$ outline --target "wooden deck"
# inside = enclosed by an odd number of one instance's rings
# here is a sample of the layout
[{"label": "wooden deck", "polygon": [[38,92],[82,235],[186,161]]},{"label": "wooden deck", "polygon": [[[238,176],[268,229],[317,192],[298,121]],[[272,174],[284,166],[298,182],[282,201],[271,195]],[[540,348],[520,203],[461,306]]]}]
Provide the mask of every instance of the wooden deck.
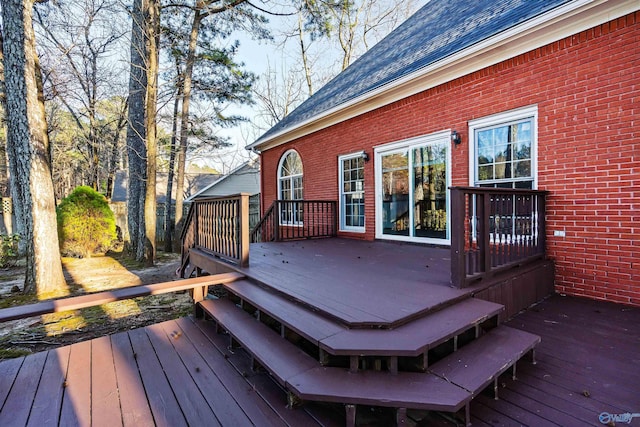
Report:
[{"label": "wooden deck", "polygon": [[448,249],[380,241],[370,242],[335,238],[285,242],[252,244],[250,248],[250,266],[238,270],[247,276],[322,312],[352,327],[365,326],[391,326],[404,323],[409,319],[464,298],[474,289],[455,289],[450,286],[450,253]]},{"label": "wooden deck", "polygon": [[[230,350],[228,337],[216,333],[212,323],[185,318],[6,361],[0,362],[0,426],[133,425],[208,425],[289,425],[293,426],[340,425],[344,423],[344,411],[331,405],[308,405],[292,410],[286,408],[286,395],[266,374],[252,372],[241,350]],[[601,413],[619,414],[640,412],[640,309],[568,297],[554,296],[511,320],[507,325],[540,335],[543,341],[537,348],[537,365],[519,363],[515,382],[507,372],[500,380],[499,400],[494,400],[491,393],[478,395],[471,404],[473,426],[501,425],[564,426],[602,425],[598,418]],[[359,425],[389,425],[389,414],[381,410],[359,411]],[[409,416],[422,419],[420,426],[454,425],[437,414],[410,411]],[[629,425],[640,425],[640,418],[634,418]]]},{"label": "wooden deck", "polygon": [[[514,318],[507,325],[540,335],[543,339],[536,351],[537,365],[525,364],[518,365],[517,380],[513,381],[509,376],[504,376],[501,383],[500,400],[496,401],[489,395],[481,395],[472,401],[471,408],[474,426],[498,425],[561,426],[598,426],[607,425],[599,422],[599,415],[605,412],[611,414],[640,413],[640,309],[604,302],[555,295]],[[618,422],[610,425],[640,425],[640,417],[636,417],[629,424]]]}]

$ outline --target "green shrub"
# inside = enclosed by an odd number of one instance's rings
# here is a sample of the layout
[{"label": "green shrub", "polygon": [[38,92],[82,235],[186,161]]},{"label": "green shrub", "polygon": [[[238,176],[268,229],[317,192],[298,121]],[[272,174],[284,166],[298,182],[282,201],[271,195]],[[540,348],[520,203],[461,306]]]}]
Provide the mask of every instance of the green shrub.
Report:
[{"label": "green shrub", "polygon": [[109,250],[116,239],[116,233],[115,216],[109,207],[105,197],[88,186],[79,186],[69,196],[62,200],[56,211],[61,252],[64,256],[87,257],[97,253],[103,253]]},{"label": "green shrub", "polygon": [[20,235],[14,234],[12,235],[0,235],[0,268],[6,267],[10,265],[10,261],[14,259],[18,256],[18,243],[20,239]]}]

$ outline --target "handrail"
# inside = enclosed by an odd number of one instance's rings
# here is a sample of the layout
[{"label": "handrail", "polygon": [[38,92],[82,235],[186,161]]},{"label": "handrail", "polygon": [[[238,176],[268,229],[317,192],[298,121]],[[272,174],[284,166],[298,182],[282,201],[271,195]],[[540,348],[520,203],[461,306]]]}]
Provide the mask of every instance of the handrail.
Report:
[{"label": "handrail", "polygon": [[275,200],[252,232],[252,242],[265,241],[281,241],[333,237],[337,236],[337,202],[332,200]]},{"label": "handrail", "polygon": [[145,285],[140,285],[116,289],[77,296],[44,301],[32,304],[0,309],[0,323],[25,318],[46,314],[74,310],[91,307],[121,300],[187,290],[194,290],[193,297],[195,303],[201,301],[206,295],[206,287],[229,283],[241,279],[244,275],[234,272],[208,276],[204,276],[174,281]]},{"label": "handrail", "polygon": [[192,203],[182,235],[182,264],[181,269],[185,268],[188,261],[188,253],[189,249],[196,247],[215,256],[237,264],[242,267],[248,267],[249,261],[249,194],[242,193],[236,195],[220,197],[211,197],[195,199]]},{"label": "handrail", "polygon": [[276,219],[274,213],[276,202],[275,200],[267,210],[264,215],[255,226],[252,230],[250,236],[251,236],[250,241],[251,243],[271,241],[276,240],[275,231],[276,227],[274,222]]},{"label": "handrail", "polygon": [[491,277],[500,272],[513,267],[533,262],[545,257],[545,200],[547,191],[536,190],[475,187],[451,187],[451,281],[454,286],[462,288],[477,280]]}]

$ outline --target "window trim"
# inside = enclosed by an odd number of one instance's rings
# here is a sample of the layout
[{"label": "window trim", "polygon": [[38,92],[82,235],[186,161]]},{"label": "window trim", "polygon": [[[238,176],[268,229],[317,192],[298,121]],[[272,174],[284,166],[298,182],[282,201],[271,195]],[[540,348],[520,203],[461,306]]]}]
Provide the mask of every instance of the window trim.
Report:
[{"label": "window trim", "polygon": [[[366,213],[363,211],[364,222],[364,226],[346,226],[345,207],[343,204],[344,188],[344,161],[355,158],[361,158],[364,152],[361,151],[353,153],[338,156],[338,175],[339,217],[339,231],[359,233],[366,233]],[[363,188],[362,193],[365,198],[366,191],[364,187],[365,180],[363,175]],[[365,170],[365,165],[363,160],[363,174]],[[364,206],[366,207],[366,201]]]},{"label": "window trim", "polygon": [[473,120],[468,121],[469,141],[469,186],[477,186],[477,158],[476,154],[477,150],[476,131],[480,130],[483,128],[496,126],[530,118],[532,119],[531,142],[531,165],[532,189],[537,189],[538,184],[538,107],[536,104],[499,113]]},{"label": "window trim", "polygon": [[[374,147],[375,169],[375,238],[379,239],[431,244],[446,246],[451,245],[451,207],[450,188],[452,184],[452,158],[451,129],[447,129],[429,134],[390,143]],[[382,202],[383,197],[382,190],[382,156],[401,152],[405,149],[409,151],[418,146],[437,144],[438,143],[447,143],[446,167],[447,177],[447,200],[446,204],[447,214],[447,226],[446,239],[440,239],[424,237],[393,235],[383,233]],[[412,173],[411,162],[409,165],[410,177]]]},{"label": "window trim", "polygon": [[[281,200],[282,190],[282,181],[285,179],[290,180],[291,186],[290,190],[292,198],[290,200],[302,200],[305,198],[299,199],[293,199],[293,179],[300,177],[303,179],[302,190],[304,195],[304,168],[302,160],[302,157],[296,149],[289,149],[282,154],[278,163],[277,172],[277,200]],[[283,166],[286,158],[294,152],[299,157],[302,168],[302,173],[294,175],[290,175],[285,178],[281,176]],[[285,221],[283,215],[282,206],[278,213],[280,217],[280,224],[290,226],[303,226],[303,220],[298,220],[296,206],[294,205],[292,209],[292,221]]]}]

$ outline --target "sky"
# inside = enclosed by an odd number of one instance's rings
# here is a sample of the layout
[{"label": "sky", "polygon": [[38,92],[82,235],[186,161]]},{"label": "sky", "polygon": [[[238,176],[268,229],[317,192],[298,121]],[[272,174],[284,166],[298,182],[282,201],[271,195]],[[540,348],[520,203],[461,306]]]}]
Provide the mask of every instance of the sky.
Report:
[{"label": "sky", "polygon": [[[238,33],[236,38],[241,43],[237,59],[245,63],[247,69],[260,76],[270,67],[278,72],[294,72],[295,64],[299,57],[297,40],[291,40],[283,44],[281,30],[291,25],[290,18],[269,17],[269,25],[275,38],[273,42],[253,40],[244,34]],[[259,131],[249,122],[233,129],[224,130],[219,133],[229,137],[232,144],[229,148],[218,150],[207,157],[207,161],[201,160],[195,162],[203,162],[225,173],[249,158],[249,153],[243,148],[260,136],[266,129]],[[319,58],[315,66],[319,69],[324,81],[333,76],[339,71],[342,58],[336,39],[321,43],[315,42],[312,46],[312,54]],[[241,114],[253,122],[259,122],[258,113],[258,106],[244,106],[240,108],[236,107],[227,109],[227,113]],[[404,0],[403,4],[414,12],[428,2],[428,0]],[[379,41],[389,30],[376,37]],[[401,3],[396,0],[381,0],[387,2]],[[320,84],[315,83],[314,91],[320,88]],[[402,20],[397,22],[398,26]]]}]

